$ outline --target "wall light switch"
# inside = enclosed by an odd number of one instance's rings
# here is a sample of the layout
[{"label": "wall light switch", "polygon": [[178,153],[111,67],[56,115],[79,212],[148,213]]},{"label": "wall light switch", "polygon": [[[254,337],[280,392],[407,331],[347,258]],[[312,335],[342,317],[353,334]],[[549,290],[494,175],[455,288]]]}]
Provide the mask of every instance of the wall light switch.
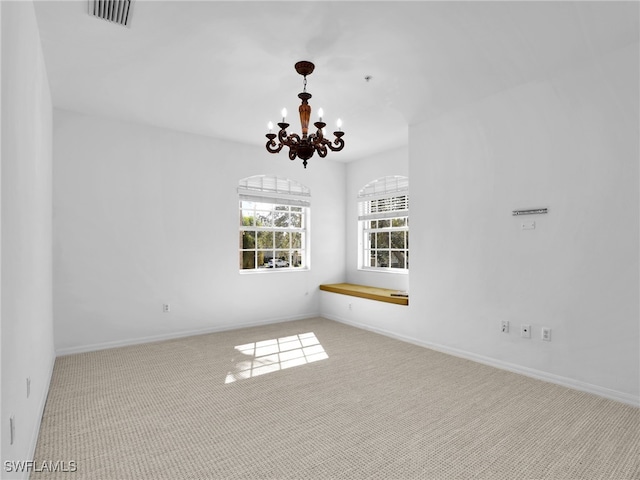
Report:
[{"label": "wall light switch", "polygon": [[527,221],[521,223],[521,229],[524,230],[531,230],[535,229],[535,221]]}]

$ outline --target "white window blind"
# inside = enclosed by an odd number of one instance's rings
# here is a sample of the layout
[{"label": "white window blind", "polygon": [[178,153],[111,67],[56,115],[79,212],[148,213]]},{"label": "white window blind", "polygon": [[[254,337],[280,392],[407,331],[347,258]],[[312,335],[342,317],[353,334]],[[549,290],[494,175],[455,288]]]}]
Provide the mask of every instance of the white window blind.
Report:
[{"label": "white window blind", "polygon": [[358,197],[360,198],[359,205],[358,220],[370,220],[390,218],[409,215],[409,191],[408,178],[401,176],[388,176],[371,182],[363,187],[359,192]]},{"label": "white window blind", "polygon": [[310,189],[304,185],[294,181],[273,176],[263,175],[259,175],[245,178],[239,181],[238,192],[240,200],[249,201],[275,203],[283,205],[300,206],[310,207]]},{"label": "white window blind", "polygon": [[402,176],[386,176],[371,182],[366,185],[359,191],[358,196],[359,198],[379,196],[387,196],[390,194],[401,192],[408,192],[409,188],[409,181],[408,177]]}]

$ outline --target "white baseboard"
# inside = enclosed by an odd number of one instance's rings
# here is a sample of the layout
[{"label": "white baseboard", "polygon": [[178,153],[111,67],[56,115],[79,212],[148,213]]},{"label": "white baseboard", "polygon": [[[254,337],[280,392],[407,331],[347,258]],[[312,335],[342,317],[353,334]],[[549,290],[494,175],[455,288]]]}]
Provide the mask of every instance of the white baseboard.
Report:
[{"label": "white baseboard", "polygon": [[320,313],[307,314],[294,316],[265,319],[258,321],[226,325],[174,332],[169,333],[108,342],[99,343],[56,349],[56,356],[63,356],[68,355],[121,347],[168,340],[206,334],[252,327],[272,324],[305,319],[319,317]]},{"label": "white baseboard", "polygon": [[326,313],[322,317],[352,326],[384,335],[402,341],[483,364],[563,386],[569,388],[593,394],[640,408],[640,399],[633,395],[565,377],[503,361],[450,347],[421,340],[364,324]]},{"label": "white baseboard", "polygon": [[[53,355],[50,360],[46,380],[46,387],[42,392],[39,402],[37,413],[37,418],[30,436],[30,441],[27,459],[34,460],[41,424],[49,392],[49,386],[51,382],[56,357]],[[30,472],[25,470],[24,474],[24,478],[27,479],[30,477]]]}]

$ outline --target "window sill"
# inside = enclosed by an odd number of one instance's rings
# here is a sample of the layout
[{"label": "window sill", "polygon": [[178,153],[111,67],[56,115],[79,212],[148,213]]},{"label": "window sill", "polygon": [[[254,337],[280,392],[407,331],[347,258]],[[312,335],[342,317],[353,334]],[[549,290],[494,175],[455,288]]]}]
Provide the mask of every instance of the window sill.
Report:
[{"label": "window sill", "polygon": [[311,269],[307,268],[261,268],[259,269],[247,269],[239,270],[239,275],[254,275],[271,274],[280,273],[303,272],[307,272]]},{"label": "window sill", "polygon": [[360,267],[359,266],[358,271],[367,272],[382,273],[386,273],[406,275],[409,273],[409,269],[378,268],[364,267]]},{"label": "window sill", "polygon": [[400,305],[408,305],[408,296],[395,296],[398,292],[397,290],[374,287],[345,283],[340,283],[338,284],[330,284],[320,285],[320,290],[346,295],[358,297],[378,301]]}]

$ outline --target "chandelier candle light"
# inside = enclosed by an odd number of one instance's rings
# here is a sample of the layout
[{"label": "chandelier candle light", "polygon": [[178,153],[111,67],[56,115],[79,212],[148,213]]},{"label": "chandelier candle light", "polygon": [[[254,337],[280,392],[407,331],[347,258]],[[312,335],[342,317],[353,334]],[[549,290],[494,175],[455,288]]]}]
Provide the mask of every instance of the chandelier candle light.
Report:
[{"label": "chandelier candle light", "polygon": [[[314,64],[308,61],[299,61],[295,65],[296,72],[304,77],[303,91],[297,95],[303,101],[299,107],[299,112],[302,131],[302,137],[295,133],[287,134],[286,129],[290,126],[286,121],[287,109],[282,109],[282,122],[278,123],[280,129],[277,135],[273,133],[273,125],[270,121],[268,125],[269,133],[265,134],[268,139],[266,146],[267,151],[271,153],[279,153],[285,145],[289,148],[289,157],[291,161],[298,157],[303,160],[304,169],[307,165],[307,160],[317,152],[320,157],[326,157],[328,150],[339,151],[344,148],[343,132],[341,131],[342,121],[338,119],[337,124],[338,130],[334,132],[335,139],[332,141],[324,137],[324,129],[326,125],[323,121],[323,110],[319,109],[319,120],[313,124],[318,130],[314,133],[308,134],[309,121],[311,114],[311,107],[308,102],[312,95],[306,92],[307,76],[311,74],[315,68]],[[278,139],[277,145],[275,140],[276,135]]]}]

